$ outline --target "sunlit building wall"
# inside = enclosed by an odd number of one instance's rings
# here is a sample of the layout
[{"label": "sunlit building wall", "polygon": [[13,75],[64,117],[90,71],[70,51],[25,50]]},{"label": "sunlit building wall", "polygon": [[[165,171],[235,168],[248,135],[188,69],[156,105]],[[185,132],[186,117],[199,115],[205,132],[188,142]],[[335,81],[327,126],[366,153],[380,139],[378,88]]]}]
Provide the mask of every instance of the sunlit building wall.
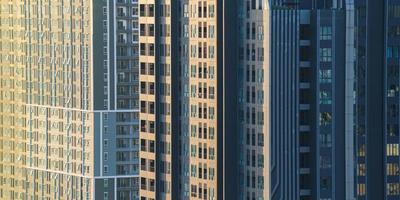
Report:
[{"label": "sunlit building wall", "polygon": [[1,161],[0,172],[1,180],[0,194],[2,199],[36,199],[40,198],[51,199],[138,199],[138,105],[137,2],[133,1],[32,1],[1,1],[0,58],[2,86],[1,111]]}]

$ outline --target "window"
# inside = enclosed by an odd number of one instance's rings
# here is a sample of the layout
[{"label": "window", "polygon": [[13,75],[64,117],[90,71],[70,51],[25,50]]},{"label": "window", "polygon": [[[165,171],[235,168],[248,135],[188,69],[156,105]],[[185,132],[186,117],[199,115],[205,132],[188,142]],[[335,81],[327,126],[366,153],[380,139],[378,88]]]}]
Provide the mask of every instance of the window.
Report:
[{"label": "window", "polygon": [[155,170],[155,164],[154,160],[149,160],[149,170],[150,172],[154,172]]},{"label": "window", "polygon": [[141,163],[140,161],[141,165],[141,169],[142,171],[146,171],[146,170],[147,166],[146,168],[147,163],[146,165],[147,162],[146,159],[142,158],[141,159]]},{"label": "window", "polygon": [[398,136],[398,125],[396,124],[388,124],[387,127],[387,134],[390,136]]},{"label": "window", "polygon": [[149,36],[154,36],[154,25],[153,24],[149,24],[148,27],[148,31],[149,35],[148,33]]},{"label": "window", "polygon": [[330,181],[328,177],[321,177],[321,189],[323,190],[327,190],[330,186]]},{"label": "window", "polygon": [[146,178],[141,177],[141,188],[142,190],[146,190],[147,186],[147,182]]},{"label": "window", "polygon": [[154,63],[149,63],[148,66],[148,74],[150,75],[154,75],[155,71],[154,67]]},{"label": "window", "polygon": [[103,7],[103,15],[105,15],[105,17],[108,13],[107,7]]},{"label": "window", "polygon": [[146,36],[146,25],[144,24],[140,24],[140,36]]},{"label": "window", "polygon": [[214,66],[209,66],[208,74],[209,78],[210,79],[214,79],[214,74],[215,74],[214,70]]},{"label": "window", "polygon": [[191,157],[196,157],[197,154],[196,151],[197,153],[196,149],[197,151],[197,146],[195,145],[191,145]]},{"label": "window", "polygon": [[322,48],[320,49],[320,53],[321,61],[324,62],[328,62],[332,61],[332,49],[330,48]]},{"label": "window", "polygon": [[366,193],[366,185],[364,184],[357,184],[357,194],[360,196],[364,196]]},{"label": "window", "polygon": [[210,5],[208,6],[209,8],[209,12],[208,15],[209,13],[209,18],[213,18],[214,16],[215,9],[214,5]]},{"label": "window", "polygon": [[153,17],[154,15],[154,5],[153,4],[149,4],[148,7],[148,15],[149,17]]},{"label": "window", "polygon": [[140,16],[142,17],[146,16],[146,12],[145,5],[141,4],[140,7]]},{"label": "window", "polygon": [[259,184],[257,184],[259,189],[264,189],[264,177],[262,176],[258,176],[258,180],[257,183]]},{"label": "window", "polygon": [[332,38],[332,31],[330,26],[322,26],[320,30],[320,39],[323,40],[331,40]]},{"label": "window", "polygon": [[209,139],[212,140],[214,139],[214,127],[209,127]]},{"label": "window", "polygon": [[191,65],[191,75],[190,76],[194,78],[196,77],[196,65]]},{"label": "window", "polygon": [[145,139],[141,139],[141,151],[147,151],[147,147],[146,140]]},{"label": "window", "polygon": [[208,34],[208,38],[214,38],[215,36],[215,29],[214,25],[210,25],[208,29],[209,29]]},{"label": "window", "polygon": [[191,197],[197,197],[197,186],[195,185],[191,185]]},{"label": "window", "polygon": [[186,3],[184,4],[183,5],[183,16],[185,17],[189,17],[189,13],[188,4]]},{"label": "window", "polygon": [[357,164],[357,176],[365,176],[366,171],[365,164]]},{"label": "window", "polygon": [[144,43],[140,43],[140,55],[146,55],[146,44]]},{"label": "window", "polygon": [[332,138],[330,133],[328,132],[327,134],[326,130],[323,132],[321,132],[320,137],[320,141],[321,147],[331,147],[332,145]]},{"label": "window", "polygon": [[154,56],[154,44],[149,44],[149,54],[147,55],[151,56]]},{"label": "window", "polygon": [[320,104],[326,104],[330,105],[332,102],[331,92],[327,90],[324,90],[320,91]]},{"label": "window", "polygon": [[319,79],[320,83],[331,83],[332,81],[332,74],[330,69],[326,70],[320,70],[319,73]]},{"label": "window", "polygon": [[364,143],[362,146],[361,144],[358,148],[357,155],[359,157],[364,157],[366,155],[366,151]]},{"label": "window", "polygon": [[391,17],[395,17],[396,18],[400,17],[400,5],[390,5],[389,8],[389,12]]},{"label": "window", "polygon": [[387,183],[387,195],[399,195],[400,193],[400,184],[398,183]]},{"label": "window", "polygon": [[107,33],[104,33],[103,36],[103,42],[107,43],[108,39],[108,37]]},{"label": "window", "polygon": [[209,107],[209,119],[214,119],[214,107]]},{"label": "window", "polygon": [[258,133],[258,140],[257,138],[258,142],[258,146],[264,146],[264,137],[263,133]]},{"label": "window", "polygon": [[400,36],[400,26],[396,25],[394,26],[392,26],[390,30],[390,35],[393,36]]},{"label": "window", "polygon": [[264,166],[264,158],[263,154],[258,154],[258,167],[263,168]]},{"label": "window", "polygon": [[325,126],[330,125],[332,120],[332,117],[330,112],[324,112],[320,113],[320,125]]},{"label": "window", "polygon": [[387,144],[386,155],[389,156],[399,156],[399,144]]},{"label": "window", "polygon": [[391,46],[387,47],[387,58],[399,58],[399,47],[397,46]]},{"label": "window", "polygon": [[103,167],[103,171],[104,173],[108,173],[108,165],[104,165]]},{"label": "window", "polygon": [[104,161],[107,161],[108,159],[108,152],[104,152],[104,158],[103,156]]},{"label": "window", "polygon": [[387,93],[387,97],[393,97],[397,96],[397,95],[399,91],[399,86],[398,86],[394,84],[390,85],[390,86]]},{"label": "window", "polygon": [[210,160],[214,160],[215,156],[215,153],[214,148],[209,148],[209,158]]},{"label": "window", "polygon": [[[398,163],[388,163],[387,166],[387,172],[386,172],[388,176],[395,176],[399,175],[399,167]],[[364,166],[365,168],[365,163]]]},{"label": "window", "polygon": [[146,75],[147,73],[146,67],[146,63],[141,62],[140,65],[140,74],[142,75]]},{"label": "window", "polygon": [[197,175],[197,166],[195,165],[191,165],[191,177],[197,177],[196,173]]},{"label": "window", "polygon": [[209,46],[208,49],[208,57],[210,58],[214,58],[214,46]]},{"label": "window", "polygon": [[155,151],[155,145],[154,141],[150,140],[149,143],[149,152],[150,152],[154,153]]}]

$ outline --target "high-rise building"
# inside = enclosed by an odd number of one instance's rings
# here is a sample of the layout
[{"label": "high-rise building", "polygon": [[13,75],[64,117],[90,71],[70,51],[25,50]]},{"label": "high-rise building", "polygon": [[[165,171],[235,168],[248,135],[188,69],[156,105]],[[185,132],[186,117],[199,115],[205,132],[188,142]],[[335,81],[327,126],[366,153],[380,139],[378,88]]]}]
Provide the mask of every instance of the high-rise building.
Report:
[{"label": "high-rise building", "polygon": [[1,140],[0,153],[0,199],[133,199],[138,198],[139,165],[138,144],[139,139],[138,112],[138,5],[136,0],[119,0],[111,1],[91,0],[54,0],[50,1],[29,0],[25,1],[0,1],[0,51],[1,83],[0,136]]},{"label": "high-rise building", "polygon": [[348,136],[352,139],[352,114],[352,107],[353,84],[351,77],[354,62],[347,62],[352,60],[353,41],[351,36],[355,26],[351,22],[352,13],[351,6],[344,1],[242,1],[239,12],[240,36],[239,56],[240,62],[239,77],[239,113],[241,126],[239,136],[241,155],[238,161],[240,178],[239,189],[240,199],[345,199],[346,195],[354,196],[352,183],[348,181],[347,176],[353,177],[354,171],[352,164],[353,148],[344,148],[349,141]]},{"label": "high-rise building", "polygon": [[236,102],[237,85],[236,65],[233,58],[236,54],[236,23],[233,17],[236,9],[236,2],[227,2],[216,0],[157,1],[149,0],[139,0],[140,52],[140,166],[140,193],[141,199],[209,199],[234,198],[236,166],[235,160],[237,147],[236,142]]},{"label": "high-rise building", "polygon": [[354,195],[353,130],[354,18],[352,3],[343,1],[201,1],[163,1],[139,0],[140,48],[140,139],[141,153],[140,192],[141,200],[158,199],[352,199]]},{"label": "high-rise building", "polygon": [[400,1],[385,1],[357,0],[354,1],[356,12],[356,28],[357,26],[356,43],[357,47],[355,88],[356,94],[355,119],[356,125],[355,130],[356,160],[357,171],[355,181],[356,185],[357,199],[400,199],[399,146],[399,63],[399,46],[400,26],[399,17]]}]

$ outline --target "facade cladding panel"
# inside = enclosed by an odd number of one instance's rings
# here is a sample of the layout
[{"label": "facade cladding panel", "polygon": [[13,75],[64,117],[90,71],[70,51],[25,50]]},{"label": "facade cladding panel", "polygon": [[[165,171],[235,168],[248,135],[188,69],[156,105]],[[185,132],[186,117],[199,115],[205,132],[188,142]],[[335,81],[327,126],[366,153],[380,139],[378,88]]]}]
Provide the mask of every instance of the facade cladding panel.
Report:
[{"label": "facade cladding panel", "polygon": [[298,120],[297,116],[299,112],[298,97],[298,44],[299,16],[297,10],[272,10],[271,13],[270,46],[271,50],[270,59],[270,84],[275,86],[270,89],[271,98],[269,103],[271,119],[270,130],[271,148],[271,187],[271,199],[299,199],[298,161],[299,151],[298,138]]},{"label": "facade cladding panel", "polygon": [[[1,1],[0,55],[1,79],[8,84],[2,85],[1,112],[1,140],[3,144],[0,151],[2,159],[0,175],[5,182],[0,185],[0,199],[108,199],[112,198],[129,199],[138,197],[138,100],[137,93],[138,89],[137,44],[137,3],[129,1],[48,1],[28,0],[26,1]],[[126,29],[120,31],[119,25]]]}]

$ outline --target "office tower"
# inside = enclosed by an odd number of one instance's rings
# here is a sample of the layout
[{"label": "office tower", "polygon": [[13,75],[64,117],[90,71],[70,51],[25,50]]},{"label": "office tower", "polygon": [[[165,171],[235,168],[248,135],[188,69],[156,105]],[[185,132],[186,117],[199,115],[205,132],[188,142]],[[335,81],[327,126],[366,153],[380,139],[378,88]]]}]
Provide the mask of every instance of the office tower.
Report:
[{"label": "office tower", "polygon": [[399,1],[379,1],[359,0],[354,2],[356,11],[356,22],[357,32],[356,39],[357,43],[356,86],[356,109],[355,117],[357,125],[355,131],[357,159],[357,174],[355,182],[357,185],[357,199],[400,199],[399,166],[399,105],[398,101],[399,95],[399,39],[399,15],[398,11],[400,7]]},{"label": "office tower", "polygon": [[[383,177],[373,178],[381,173],[373,175],[370,170],[376,165],[367,163],[366,174],[367,172],[367,189],[371,190],[375,185],[368,185],[368,178],[378,180],[383,178],[384,182],[380,187],[384,186],[383,194],[386,199],[396,199],[400,198],[400,177],[398,164],[399,158],[399,122],[398,83],[399,79],[398,70],[400,64],[399,59],[399,32],[400,24],[398,20],[400,16],[398,12],[400,8],[400,2],[396,1],[388,1],[375,6],[379,11],[373,16],[367,16],[367,23],[371,22],[377,24],[384,25],[384,27],[379,27],[380,31],[374,31],[375,27],[371,26],[366,28],[366,34],[373,34],[368,37],[372,37],[377,33],[376,40],[370,40],[371,43],[366,45],[379,47],[381,50],[377,56],[370,56],[375,54],[374,49],[367,50],[367,60],[370,59],[367,63],[367,68],[374,66],[374,70],[381,70],[383,88],[378,95],[385,97],[382,101],[384,106],[382,112],[384,121],[379,132],[382,137],[383,144],[381,149],[385,154],[378,161],[384,160],[384,165],[381,164]],[[372,147],[367,140],[375,140],[376,134],[375,130],[371,129],[370,133],[367,132],[367,138],[365,142],[367,147],[367,155],[379,152],[374,149],[378,146]],[[366,193],[368,198],[374,198],[374,193],[371,191]],[[369,3],[366,9],[373,9],[374,3]],[[381,80],[377,78],[373,82]],[[381,141],[381,139],[376,139],[377,141]],[[380,23],[383,19],[384,23]]]},{"label": "office tower", "polygon": [[47,1],[30,0],[26,1],[1,1],[0,44],[1,88],[1,153],[0,174],[1,178],[0,199],[135,199],[138,195],[138,112],[138,49],[137,2],[124,0],[113,1],[61,0]]},{"label": "office tower", "polygon": [[350,23],[352,14],[351,5],[343,1],[242,1],[239,12],[240,30],[239,108],[241,126],[239,136],[241,155],[238,161],[240,178],[240,199],[344,199],[349,196],[350,200],[354,196],[353,185],[354,173],[352,165],[353,156],[352,137],[353,83],[351,79],[354,60],[352,56],[354,25]]}]

